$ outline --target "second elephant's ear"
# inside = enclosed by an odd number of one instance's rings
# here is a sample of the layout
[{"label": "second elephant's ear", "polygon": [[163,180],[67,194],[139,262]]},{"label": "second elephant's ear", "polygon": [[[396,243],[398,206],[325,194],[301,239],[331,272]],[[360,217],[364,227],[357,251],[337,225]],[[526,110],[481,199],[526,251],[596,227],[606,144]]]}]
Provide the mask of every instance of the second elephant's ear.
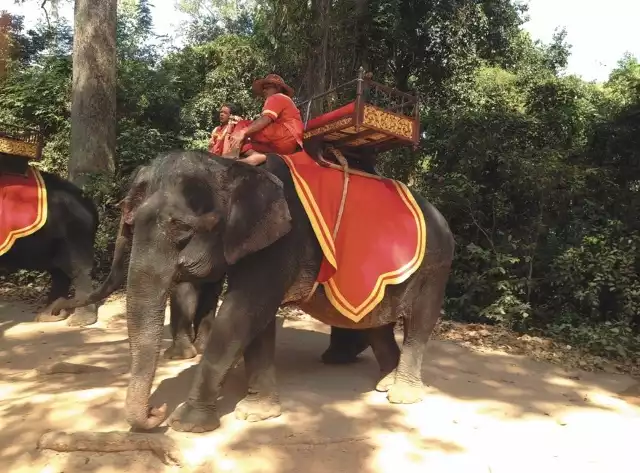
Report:
[{"label": "second elephant's ear", "polygon": [[227,169],[227,177],[229,184],[229,195],[227,220],[223,239],[225,258],[229,264],[233,264],[243,257],[267,247],[289,232],[291,228],[291,216],[284,195],[282,183],[271,173],[244,163],[235,162]]}]

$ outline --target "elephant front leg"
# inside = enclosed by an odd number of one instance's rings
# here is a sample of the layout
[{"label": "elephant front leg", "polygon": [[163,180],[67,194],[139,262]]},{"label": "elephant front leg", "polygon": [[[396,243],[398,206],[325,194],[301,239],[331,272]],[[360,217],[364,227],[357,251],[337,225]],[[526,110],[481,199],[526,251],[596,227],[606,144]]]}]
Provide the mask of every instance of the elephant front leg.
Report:
[{"label": "elephant front leg", "polygon": [[427,343],[440,316],[440,312],[444,298],[446,278],[441,275],[435,275],[429,279],[426,287],[414,302],[410,311],[403,315],[404,337],[402,352],[393,382],[388,388],[387,395],[389,402],[400,404],[410,404],[420,402],[424,396],[424,387],[421,375],[424,352]]},{"label": "elephant front leg", "polygon": [[164,352],[163,357],[167,359],[178,360],[194,358],[198,353],[192,342],[194,337],[193,322],[198,302],[198,290],[193,283],[187,282],[176,284],[170,295],[170,325],[172,336],[172,345]]},{"label": "elephant front leg", "polygon": [[51,312],[51,304],[59,298],[65,298],[69,297],[69,293],[71,282],[70,278],[60,269],[55,268],[50,271],[51,281],[51,287],[46,302],[45,307],[40,310],[36,316],[35,322],[54,322],[61,321],[67,318],[70,314],[65,310],[58,315],[53,315]]},{"label": "elephant front leg", "polygon": [[[89,295],[93,290],[91,277],[92,261],[91,253],[83,258],[74,259],[75,265],[72,271],[72,279],[75,290],[75,296],[78,298],[83,298]],[[67,319],[67,326],[82,327],[91,325],[97,322],[97,313],[98,309],[96,304],[89,304],[88,306],[76,308],[71,316]]]},{"label": "elephant front leg", "polygon": [[[248,298],[245,291],[230,291],[225,297],[217,317],[213,320],[211,330],[202,359],[198,365],[197,372],[187,401],[177,408],[169,419],[169,425],[176,431],[204,432],[216,429],[219,425],[219,419],[216,408],[216,402],[227,374],[256,337],[261,338],[266,326],[275,323],[275,316],[281,297],[272,297],[271,302]],[[250,366],[258,366],[252,373],[259,373],[261,366],[251,353],[268,353],[268,339],[258,342],[255,348],[251,347],[249,358]],[[252,379],[260,386],[269,384],[263,380],[268,377],[264,373]]]},{"label": "elephant front leg", "polygon": [[250,422],[254,422],[281,416],[281,407],[277,387],[274,362],[275,350],[276,324],[275,318],[263,332],[252,341],[245,351],[244,355],[245,367],[248,379],[248,392],[246,397],[236,405],[235,415],[237,419],[246,420]]}]

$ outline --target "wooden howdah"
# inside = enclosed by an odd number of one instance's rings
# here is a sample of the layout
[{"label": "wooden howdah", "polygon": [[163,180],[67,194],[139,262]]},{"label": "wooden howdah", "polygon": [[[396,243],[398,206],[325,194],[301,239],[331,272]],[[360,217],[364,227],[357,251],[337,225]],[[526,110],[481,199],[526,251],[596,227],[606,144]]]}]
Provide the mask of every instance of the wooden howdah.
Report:
[{"label": "wooden howdah", "polygon": [[38,161],[42,158],[43,139],[42,134],[38,131],[33,129],[11,125],[4,123],[0,123],[0,173],[26,174],[30,161]]},{"label": "wooden howdah", "polygon": [[418,97],[380,84],[364,74],[361,67],[357,78],[328,91],[297,104],[303,116],[305,149],[324,149],[330,146],[340,150],[348,158],[367,161],[374,160],[378,153],[400,147],[417,147],[420,135],[419,104]]}]

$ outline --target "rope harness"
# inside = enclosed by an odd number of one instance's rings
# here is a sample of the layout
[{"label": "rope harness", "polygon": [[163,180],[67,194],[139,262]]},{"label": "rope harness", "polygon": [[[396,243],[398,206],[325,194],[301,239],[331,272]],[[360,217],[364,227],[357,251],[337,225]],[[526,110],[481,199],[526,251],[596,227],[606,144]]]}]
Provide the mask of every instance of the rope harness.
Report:
[{"label": "rope harness", "polygon": [[[327,161],[320,155],[319,159],[322,165],[329,167],[337,168],[343,170],[343,183],[341,200],[336,221],[332,235],[333,240],[335,241],[339,230],[343,214],[347,196],[350,177],[349,176],[350,173],[354,173],[354,171],[350,170],[348,163],[341,151],[333,147],[329,147],[328,149],[335,157],[339,164],[340,165],[336,165]],[[303,302],[306,303],[312,298],[319,285],[318,281],[315,281],[309,293]]]}]

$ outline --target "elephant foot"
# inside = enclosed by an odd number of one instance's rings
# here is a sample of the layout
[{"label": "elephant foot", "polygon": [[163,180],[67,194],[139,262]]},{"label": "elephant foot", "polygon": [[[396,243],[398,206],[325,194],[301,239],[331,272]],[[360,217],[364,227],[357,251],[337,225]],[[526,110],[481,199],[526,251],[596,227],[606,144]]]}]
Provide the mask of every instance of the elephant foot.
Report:
[{"label": "elephant foot", "polygon": [[193,347],[194,346],[197,353],[198,354],[203,354],[206,346],[207,338],[206,336],[197,335],[193,343]]},{"label": "elephant foot", "polygon": [[68,318],[67,325],[71,327],[83,327],[95,324],[98,321],[97,312],[89,311],[83,311],[77,310]]},{"label": "elephant foot", "polygon": [[188,432],[201,433],[216,430],[220,425],[219,417],[214,406],[196,407],[191,404],[187,401],[178,407],[169,418],[168,423],[173,430],[184,432]]},{"label": "elephant foot", "polygon": [[420,402],[424,397],[424,390],[422,385],[417,386],[401,383],[394,383],[389,389],[387,393],[387,398],[390,403],[397,404],[412,404]]},{"label": "elephant foot", "polygon": [[275,396],[261,396],[257,394],[249,394],[237,404],[235,411],[235,417],[240,420],[245,420],[249,422],[256,422],[278,417],[281,415],[281,406],[277,395]]},{"label": "elephant foot", "polygon": [[163,355],[164,359],[177,360],[182,360],[194,358],[198,353],[195,346],[189,342],[179,343],[174,342],[170,347],[166,349]]},{"label": "elephant foot", "polygon": [[380,380],[377,384],[375,389],[379,392],[388,392],[395,382],[396,370],[386,373],[386,376],[383,372]]},{"label": "elephant foot", "polygon": [[39,323],[46,322],[57,322],[62,321],[66,319],[70,316],[69,312],[67,310],[63,310],[57,315],[53,315],[50,310],[51,305],[41,310],[36,316],[34,321]]}]

